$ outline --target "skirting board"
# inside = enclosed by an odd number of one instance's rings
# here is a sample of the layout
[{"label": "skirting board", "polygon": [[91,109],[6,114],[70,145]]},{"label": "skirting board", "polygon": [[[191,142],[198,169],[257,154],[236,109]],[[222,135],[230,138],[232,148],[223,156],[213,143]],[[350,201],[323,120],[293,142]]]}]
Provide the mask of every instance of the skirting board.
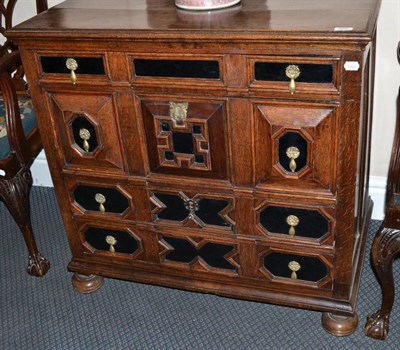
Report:
[{"label": "skirting board", "polygon": [[[372,215],[372,219],[377,220],[381,220],[383,219],[385,195],[386,187],[386,177],[370,176],[370,185],[369,192],[371,196],[374,203],[374,207]],[[33,178],[33,184],[36,186],[53,187],[53,183],[50,175],[46,159],[43,151],[37,158],[34,163],[31,169]]]}]

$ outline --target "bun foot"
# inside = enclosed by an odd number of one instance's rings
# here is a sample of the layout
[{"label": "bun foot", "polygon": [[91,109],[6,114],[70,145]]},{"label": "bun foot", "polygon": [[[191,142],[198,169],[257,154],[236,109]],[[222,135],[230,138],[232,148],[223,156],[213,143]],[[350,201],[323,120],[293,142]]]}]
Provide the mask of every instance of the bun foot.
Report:
[{"label": "bun foot", "polygon": [[32,276],[38,277],[42,277],[46,274],[50,267],[50,262],[39,253],[37,253],[37,254],[33,256],[29,256],[29,260],[27,268],[27,273]]},{"label": "bun foot", "polygon": [[104,278],[102,276],[92,275],[87,276],[76,273],[73,274],[71,281],[72,279],[72,284],[75,290],[80,293],[83,294],[87,294],[92,293],[98,290],[102,286],[104,282]]},{"label": "bun foot", "polygon": [[331,313],[323,313],[322,318],[322,325],[327,332],[335,336],[339,337],[351,335],[357,328],[358,324],[358,316],[355,312],[355,314],[351,316],[336,315]]}]

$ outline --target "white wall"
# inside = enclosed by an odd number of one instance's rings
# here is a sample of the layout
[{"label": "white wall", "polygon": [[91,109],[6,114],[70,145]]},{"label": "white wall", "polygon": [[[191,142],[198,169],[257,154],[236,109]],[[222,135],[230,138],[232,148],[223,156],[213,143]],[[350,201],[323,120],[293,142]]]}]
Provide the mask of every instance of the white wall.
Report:
[{"label": "white wall", "polygon": [[[396,112],[396,99],[398,88],[400,85],[400,66],[397,61],[396,54],[397,41],[400,41],[400,0],[382,0],[382,4],[378,22],[377,54],[376,61],[376,78],[374,102],[374,113],[371,164],[370,192],[375,204],[374,209],[373,217],[380,220],[383,216],[383,205],[387,174],[394,132]],[[35,184],[43,186],[53,186],[48,172],[46,159],[43,152],[35,162],[32,169]],[[35,12],[34,7],[34,0],[20,0],[16,8],[16,23],[28,18]],[[49,6],[53,6],[61,2],[61,0],[49,0]]]}]

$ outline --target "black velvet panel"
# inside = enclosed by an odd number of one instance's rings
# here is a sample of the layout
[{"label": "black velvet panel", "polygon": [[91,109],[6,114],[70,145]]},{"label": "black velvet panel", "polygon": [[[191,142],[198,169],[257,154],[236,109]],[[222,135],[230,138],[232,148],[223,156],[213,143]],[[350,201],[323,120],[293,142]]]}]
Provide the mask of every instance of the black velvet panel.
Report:
[{"label": "black velvet panel", "polygon": [[175,249],[166,256],[166,260],[187,263],[191,262],[195,257],[201,257],[206,263],[212,267],[232,270],[236,269],[223,257],[227,254],[233,250],[233,246],[220,244],[208,243],[198,250],[194,247],[187,241],[183,239],[168,237],[164,237],[162,238]]},{"label": "black velvet panel", "polygon": [[286,132],[279,140],[279,162],[286,171],[291,172],[290,163],[291,159],[287,156],[286,152],[288,148],[293,146],[298,148],[300,152],[299,157],[295,161],[297,165],[296,172],[297,172],[307,165],[307,151],[308,143],[299,133],[295,132]]},{"label": "black velvet panel", "polygon": [[174,152],[186,154],[193,154],[194,152],[194,148],[193,137],[191,133],[190,133],[173,132],[172,135],[174,148]]},{"label": "black velvet panel", "polygon": [[168,125],[170,124],[166,122],[162,122],[161,125],[162,132],[163,131],[170,131],[171,129],[170,125]]},{"label": "black velvet panel", "polygon": [[188,78],[218,79],[220,78],[219,67],[218,61],[198,60],[163,60],[141,59],[134,59],[134,64],[136,76],[165,77]]},{"label": "black velvet panel", "polygon": [[289,215],[296,215],[299,219],[299,224],[295,228],[296,236],[298,236],[316,239],[320,238],[328,232],[329,228],[329,221],[317,211],[313,210],[308,210],[296,208],[279,207],[273,206],[269,206],[260,213],[260,224],[271,233],[275,233],[288,234],[290,227],[287,223],[286,220]]},{"label": "black velvet panel", "polygon": [[[101,75],[105,75],[105,70],[103,60],[101,57],[72,57],[78,62],[78,67],[75,71],[76,75],[82,74]],[[70,57],[51,57],[41,56],[41,61],[42,69],[44,73],[54,73],[69,74],[70,70],[66,66],[66,60]]]},{"label": "black velvet panel", "polygon": [[74,191],[74,195],[75,201],[85,209],[92,211],[99,211],[99,203],[96,202],[95,197],[98,192],[106,197],[106,201],[104,205],[106,212],[112,213],[116,213],[120,214],[124,212],[129,207],[129,203],[128,199],[121,194],[118,190],[111,188],[107,188],[87,186],[79,185]]},{"label": "black velvet panel", "polygon": [[[300,69],[301,73],[296,80],[297,82],[318,83],[333,83],[333,69],[332,65],[324,64],[298,64]],[[255,79],[263,81],[287,81],[291,80],[286,76],[286,68],[292,63],[276,63],[260,62],[256,62],[254,66],[255,72]]]},{"label": "black velvet panel", "polygon": [[314,257],[295,255],[291,254],[277,253],[275,252],[268,255],[264,258],[264,264],[265,268],[269,271],[275,276],[288,278],[292,278],[291,277],[292,272],[288,266],[291,261],[296,261],[301,265],[301,269],[296,272],[297,276],[297,279],[302,280],[316,282],[325,277],[328,272],[327,268],[318,258]]},{"label": "black velvet panel", "polygon": [[161,193],[154,193],[154,195],[167,207],[157,214],[159,219],[178,221],[183,221],[188,216],[190,212],[185,208],[183,199],[176,195],[165,194]]},{"label": "black velvet panel", "polygon": [[200,125],[193,125],[192,129],[192,133],[195,134],[201,134],[203,133],[202,128],[202,126]]},{"label": "black velvet panel", "polygon": [[93,152],[98,146],[98,144],[95,127],[83,116],[80,116],[76,117],[72,124],[72,127],[74,139],[77,145],[83,150],[84,150],[84,145],[83,147],[84,140],[80,137],[79,132],[80,134],[80,129],[84,128],[88,130],[89,131],[91,135],[89,141],[88,139],[89,147],[89,152]]},{"label": "black velvet panel", "polygon": [[114,237],[117,242],[114,247],[116,253],[133,254],[138,248],[138,244],[136,240],[128,233],[123,231],[109,230],[100,228],[90,227],[85,233],[85,241],[89,243],[95,250],[109,251],[110,245],[106,241],[106,237],[110,235]]},{"label": "black velvet panel", "polygon": [[199,209],[196,214],[204,223],[212,225],[223,226],[230,226],[218,213],[228,206],[229,204],[226,200],[206,199],[201,199],[198,204],[199,204]]}]

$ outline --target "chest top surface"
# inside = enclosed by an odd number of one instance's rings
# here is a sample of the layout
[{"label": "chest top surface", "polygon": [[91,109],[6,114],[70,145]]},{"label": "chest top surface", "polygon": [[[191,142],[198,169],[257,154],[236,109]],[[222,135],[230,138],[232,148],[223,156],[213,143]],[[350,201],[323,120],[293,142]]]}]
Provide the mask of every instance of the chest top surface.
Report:
[{"label": "chest top surface", "polygon": [[143,38],[156,34],[161,37],[196,36],[235,38],[257,37],[267,39],[275,39],[290,38],[292,34],[310,40],[317,40],[321,35],[337,40],[370,40],[376,25],[377,14],[381,0],[242,0],[240,5],[222,10],[210,11],[187,11],[176,8],[173,0],[127,0],[115,2],[107,0],[68,0],[44,13],[17,26],[8,33],[12,37],[62,37],[67,31],[70,38],[77,37],[111,37],[115,39],[128,37]]}]

